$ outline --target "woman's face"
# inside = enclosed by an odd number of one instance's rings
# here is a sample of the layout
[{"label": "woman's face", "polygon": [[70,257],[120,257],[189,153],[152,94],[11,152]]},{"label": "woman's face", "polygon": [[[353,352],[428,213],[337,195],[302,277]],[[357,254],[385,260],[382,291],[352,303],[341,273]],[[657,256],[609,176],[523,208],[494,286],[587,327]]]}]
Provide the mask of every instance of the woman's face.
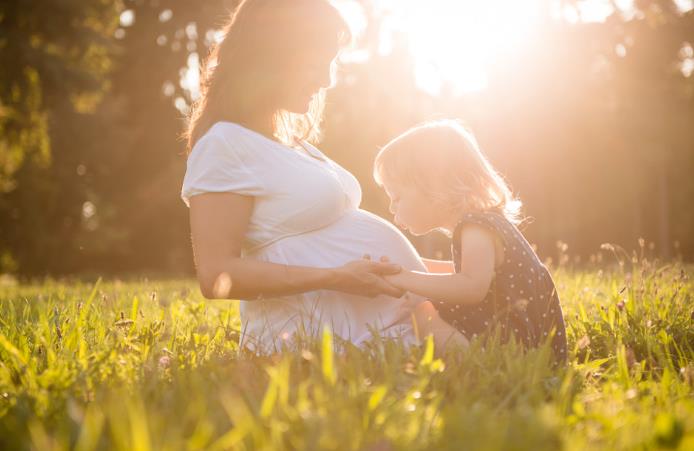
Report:
[{"label": "woman's face", "polygon": [[285,96],[282,107],[288,111],[295,113],[302,114],[307,112],[312,99],[320,90],[329,88],[332,84],[332,69],[337,53],[337,48],[327,48],[312,53],[308,52],[298,54],[290,58],[284,86],[286,87]]}]

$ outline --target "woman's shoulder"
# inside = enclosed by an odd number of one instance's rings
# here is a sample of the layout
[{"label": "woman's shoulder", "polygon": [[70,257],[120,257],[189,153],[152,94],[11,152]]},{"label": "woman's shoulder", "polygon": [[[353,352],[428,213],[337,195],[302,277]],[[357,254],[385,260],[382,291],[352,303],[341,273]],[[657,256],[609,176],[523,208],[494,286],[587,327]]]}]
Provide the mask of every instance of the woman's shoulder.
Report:
[{"label": "woman's shoulder", "polygon": [[248,129],[239,124],[225,121],[218,121],[211,126],[198,140],[192,148],[190,157],[203,157],[207,159],[214,158],[218,159],[239,158],[245,161],[251,160],[261,147],[267,145],[260,138],[259,134]]},{"label": "woman's shoulder", "polygon": [[249,129],[238,123],[226,121],[218,121],[211,126],[201,138],[201,140],[205,138],[216,140],[221,140],[225,141],[230,145],[237,147],[259,146],[265,144],[268,139],[259,133]]}]

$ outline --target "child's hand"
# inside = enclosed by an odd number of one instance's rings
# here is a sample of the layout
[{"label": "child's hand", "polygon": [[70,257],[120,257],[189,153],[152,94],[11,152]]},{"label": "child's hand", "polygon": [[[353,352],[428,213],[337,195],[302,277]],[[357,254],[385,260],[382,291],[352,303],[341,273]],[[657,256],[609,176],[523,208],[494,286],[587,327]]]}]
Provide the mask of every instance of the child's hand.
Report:
[{"label": "child's hand", "polygon": [[362,259],[349,262],[341,267],[335,269],[335,274],[338,276],[334,284],[330,288],[335,290],[364,296],[373,297],[382,294],[398,298],[404,295],[404,290],[394,286],[384,279],[385,275],[398,273],[403,270],[399,265],[390,263],[384,263],[372,262],[366,259]]},{"label": "child's hand", "polygon": [[405,285],[407,280],[408,272],[404,271],[394,274],[386,275],[382,276],[388,283],[404,291],[408,291]]},{"label": "child's hand", "polygon": [[[388,256],[381,256],[380,258],[380,262],[386,263],[390,262],[390,260]],[[371,260],[371,257],[369,253],[363,255],[363,258],[367,260]]]},{"label": "child's hand", "polygon": [[[407,276],[407,271],[402,271],[398,272],[391,272],[387,274],[383,274],[380,276],[388,282],[388,283],[404,292],[408,290],[403,286],[404,281]],[[390,261],[389,256],[381,256],[379,260],[382,263],[389,263]],[[370,254],[364,254],[362,259],[368,260],[372,260]]]}]

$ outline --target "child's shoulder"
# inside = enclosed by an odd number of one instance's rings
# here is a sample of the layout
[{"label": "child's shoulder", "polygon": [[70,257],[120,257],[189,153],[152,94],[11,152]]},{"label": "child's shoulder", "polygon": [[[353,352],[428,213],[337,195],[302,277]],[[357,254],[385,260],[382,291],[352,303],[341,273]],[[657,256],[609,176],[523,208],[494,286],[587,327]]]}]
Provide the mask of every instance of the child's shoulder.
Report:
[{"label": "child's shoulder", "polygon": [[473,212],[465,213],[457,224],[453,232],[453,241],[459,241],[463,230],[471,225],[481,226],[486,229],[488,229],[497,234],[507,235],[515,226],[500,212],[493,210],[486,210],[488,211]]},{"label": "child's shoulder", "polygon": [[452,253],[457,272],[462,265],[462,249],[483,249],[494,252],[495,270],[499,268],[505,260],[506,250],[511,232],[508,226],[512,224],[501,214],[491,211],[466,213],[457,224],[452,238]]}]

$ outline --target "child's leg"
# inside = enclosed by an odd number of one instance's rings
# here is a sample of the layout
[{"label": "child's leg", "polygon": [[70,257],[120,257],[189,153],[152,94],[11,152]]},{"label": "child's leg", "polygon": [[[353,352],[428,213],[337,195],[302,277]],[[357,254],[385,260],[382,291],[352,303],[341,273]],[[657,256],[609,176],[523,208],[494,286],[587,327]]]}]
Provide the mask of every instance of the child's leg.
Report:
[{"label": "child's leg", "polygon": [[414,319],[416,322],[416,327],[419,332],[420,337],[423,338],[431,334],[433,338],[435,346],[435,353],[442,356],[450,345],[467,347],[469,343],[467,339],[456,329],[441,318],[433,305],[430,301],[418,303],[414,310]]}]

